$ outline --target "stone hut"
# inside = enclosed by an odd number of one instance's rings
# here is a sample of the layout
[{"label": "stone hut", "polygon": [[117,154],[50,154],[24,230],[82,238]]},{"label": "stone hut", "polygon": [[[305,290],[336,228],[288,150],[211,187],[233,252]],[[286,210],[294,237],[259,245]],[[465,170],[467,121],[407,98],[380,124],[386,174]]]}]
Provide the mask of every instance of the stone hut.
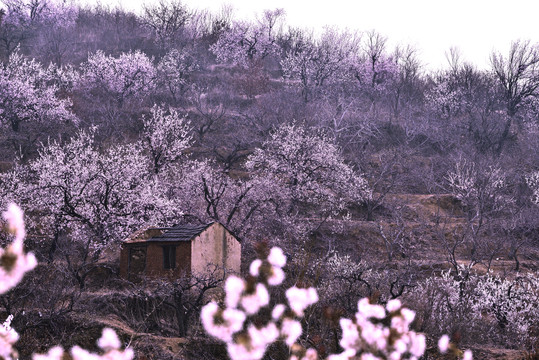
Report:
[{"label": "stone hut", "polygon": [[152,227],[138,231],[132,235],[122,243],[120,259],[120,276],[133,282],[139,280],[141,276],[175,278],[186,275],[204,272],[212,264],[234,272],[240,272],[241,258],[241,245],[237,238],[220,223],[214,222],[204,225],[178,225],[171,227]]}]

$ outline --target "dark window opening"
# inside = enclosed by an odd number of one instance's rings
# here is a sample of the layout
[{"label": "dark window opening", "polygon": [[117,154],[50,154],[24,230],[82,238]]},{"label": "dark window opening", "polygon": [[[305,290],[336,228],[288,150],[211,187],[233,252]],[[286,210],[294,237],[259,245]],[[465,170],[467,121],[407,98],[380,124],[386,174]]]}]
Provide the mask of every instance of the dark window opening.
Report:
[{"label": "dark window opening", "polygon": [[163,265],[164,269],[174,269],[176,264],[175,265],[176,255],[176,247],[174,246],[163,246]]}]

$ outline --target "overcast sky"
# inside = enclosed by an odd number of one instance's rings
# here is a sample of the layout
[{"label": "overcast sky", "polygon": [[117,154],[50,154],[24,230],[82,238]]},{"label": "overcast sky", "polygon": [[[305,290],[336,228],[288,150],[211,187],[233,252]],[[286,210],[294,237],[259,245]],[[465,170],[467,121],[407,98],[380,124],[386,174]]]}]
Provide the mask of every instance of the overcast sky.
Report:
[{"label": "overcast sky", "polygon": [[[374,29],[388,38],[390,46],[397,44],[414,45],[420,52],[420,58],[431,70],[446,66],[445,54],[451,46],[460,48],[464,59],[482,68],[487,67],[489,55],[494,48],[505,53],[513,39],[529,39],[535,42],[539,42],[539,0],[348,0],[311,1],[299,0],[183,0],[191,8],[205,8],[217,11],[224,4],[231,4],[235,10],[235,17],[241,19],[253,18],[264,9],[284,8],[287,14],[286,23],[296,27],[320,29],[325,25],[335,25],[361,31]],[[125,8],[136,9],[142,2],[151,3],[152,0],[120,0]]]}]

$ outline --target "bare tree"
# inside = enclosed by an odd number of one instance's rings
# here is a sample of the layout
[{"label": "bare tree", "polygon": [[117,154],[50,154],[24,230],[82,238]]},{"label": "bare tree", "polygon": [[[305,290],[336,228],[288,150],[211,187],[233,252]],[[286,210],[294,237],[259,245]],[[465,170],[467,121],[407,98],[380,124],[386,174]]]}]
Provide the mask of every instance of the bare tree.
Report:
[{"label": "bare tree", "polygon": [[196,109],[198,116],[198,120],[193,122],[194,130],[197,134],[200,140],[203,140],[206,134],[214,131],[220,122],[224,119],[227,114],[227,106],[223,101],[219,101],[217,97],[207,93],[208,89],[194,86],[189,97],[190,101]]},{"label": "bare tree", "polygon": [[216,288],[222,284],[226,276],[226,272],[223,269],[216,266],[210,266],[205,273],[187,275],[174,280],[168,279],[153,280],[156,286],[156,291],[163,300],[163,305],[167,306],[174,310],[175,315],[178,328],[178,335],[184,337],[187,335],[193,321],[199,313],[201,308],[205,303],[208,291]]},{"label": "bare tree", "polygon": [[507,58],[498,52],[493,52],[490,59],[492,68],[505,93],[506,109],[508,116],[503,130],[502,139],[498,145],[497,152],[501,153],[505,142],[509,135],[512,122],[519,109],[520,104],[529,97],[537,95],[537,90],[539,86],[539,49],[537,45],[531,45],[529,41],[523,41],[517,40],[512,43]]},{"label": "bare tree", "polygon": [[147,4],[143,6],[143,21],[155,34],[161,51],[166,51],[175,41],[179,40],[183,30],[193,15],[191,11],[179,0],[160,0],[158,3],[152,6]]}]

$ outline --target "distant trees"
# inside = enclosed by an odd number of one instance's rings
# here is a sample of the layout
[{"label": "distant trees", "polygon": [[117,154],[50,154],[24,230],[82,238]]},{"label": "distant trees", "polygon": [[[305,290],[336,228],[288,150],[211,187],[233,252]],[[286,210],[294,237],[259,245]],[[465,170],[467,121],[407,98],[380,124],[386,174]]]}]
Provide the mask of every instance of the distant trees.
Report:
[{"label": "distant trees", "polygon": [[469,212],[470,219],[476,220],[480,227],[493,213],[509,208],[511,200],[503,193],[507,186],[504,174],[500,168],[494,165],[488,165],[480,164],[461,158],[456,162],[454,170],[450,171],[447,176],[447,180],[454,196],[461,201],[464,206]]},{"label": "distant trees", "polygon": [[491,53],[491,65],[494,73],[504,90],[508,117],[513,117],[519,109],[519,105],[530,96],[536,95],[536,91],[539,87],[539,49],[537,45],[533,45],[528,41],[517,40],[512,42],[507,58],[498,52]]},{"label": "distant trees", "polygon": [[174,104],[178,102],[180,96],[183,96],[188,89],[192,81],[193,72],[197,70],[199,66],[195,56],[184,49],[181,50],[173,49],[164,55],[158,64],[156,69],[157,85],[160,86],[168,92],[172,97]]},{"label": "distant trees", "polygon": [[[69,3],[51,0],[35,0],[31,1],[21,0],[8,0],[3,2],[6,6],[6,13],[0,24],[0,49],[4,50],[6,58],[10,56],[17,47],[34,50],[36,55],[47,62],[52,61],[60,66],[66,53],[73,48],[72,34],[77,16],[77,8]],[[33,46],[28,46],[31,41]]]},{"label": "distant trees", "polygon": [[504,95],[496,79],[491,73],[478,70],[469,64],[460,62],[455,56],[450,69],[435,76],[433,85],[426,95],[428,102],[428,106],[436,115],[452,124],[457,130],[467,136],[471,143],[481,153],[499,153],[502,145],[507,139],[509,133],[506,133],[507,115],[504,109]]},{"label": "distant trees", "polygon": [[496,150],[500,154],[510,133],[511,125],[522,103],[528,98],[539,95],[537,93],[539,86],[539,49],[538,45],[533,45],[528,41],[519,41],[512,42],[507,58],[498,52],[491,53],[491,63],[492,69],[504,92],[504,98],[506,105],[507,118],[505,122],[501,138]]},{"label": "distant trees", "polygon": [[340,32],[334,28],[326,28],[318,40],[311,38],[313,37],[302,32],[297,32],[293,37],[289,39],[289,45],[290,49],[281,62],[283,70],[284,76],[300,82],[303,96],[306,101],[310,99],[314,90],[320,88],[324,85],[331,82],[336,82],[344,80],[349,70],[352,57],[357,53],[359,44],[359,37],[355,34],[351,34],[348,32]]},{"label": "distant trees", "polygon": [[422,65],[418,56],[417,49],[410,46],[396,48],[392,55],[398,69],[398,73],[393,79],[391,92],[388,99],[391,106],[394,118],[398,119],[403,111],[409,112],[422,104],[424,95],[424,85]]},{"label": "distant trees", "polygon": [[370,110],[375,116],[377,103],[382,99],[386,97],[397,78],[399,69],[394,59],[386,53],[386,39],[380,34],[374,31],[367,33],[361,47],[361,53],[356,55],[351,64],[352,75],[358,83],[360,92],[368,99]]},{"label": "distant trees", "polygon": [[15,49],[20,45],[25,44],[26,40],[33,36],[33,30],[32,28],[36,19],[43,8],[43,2],[38,1],[27,3],[23,1],[16,1],[8,1],[4,2],[6,8],[3,14],[0,24],[0,42],[5,58],[9,58]]},{"label": "distant trees", "polygon": [[185,29],[193,14],[180,0],[160,0],[158,3],[150,5],[147,4],[143,6],[143,13],[142,20],[145,25],[150,28],[156,38],[160,51],[164,52],[172,48],[177,43],[181,43],[183,39],[181,38]]},{"label": "distant trees", "polygon": [[69,111],[70,101],[57,96],[59,89],[55,82],[57,76],[62,74],[55,73],[54,68],[45,69],[36,60],[28,60],[18,52],[11,54],[8,62],[0,71],[0,81],[2,82],[0,98],[1,104],[0,122],[9,127],[16,132],[20,131],[23,124],[28,123],[58,122],[75,120],[75,116]]},{"label": "distant trees", "polygon": [[281,8],[271,11],[267,9],[257,23],[237,22],[233,23],[231,28],[224,30],[215,44],[210,48],[220,62],[229,62],[242,67],[252,66],[268,56],[277,53],[279,49],[277,42],[280,31],[280,22],[283,18],[285,13]]},{"label": "distant trees", "polygon": [[[75,48],[75,39],[74,34],[78,11],[76,7],[71,3],[52,0],[43,1],[44,6],[37,31],[38,50],[36,52],[44,62],[52,62],[59,66],[63,64],[67,54]],[[34,2],[39,4],[39,1]]]}]

